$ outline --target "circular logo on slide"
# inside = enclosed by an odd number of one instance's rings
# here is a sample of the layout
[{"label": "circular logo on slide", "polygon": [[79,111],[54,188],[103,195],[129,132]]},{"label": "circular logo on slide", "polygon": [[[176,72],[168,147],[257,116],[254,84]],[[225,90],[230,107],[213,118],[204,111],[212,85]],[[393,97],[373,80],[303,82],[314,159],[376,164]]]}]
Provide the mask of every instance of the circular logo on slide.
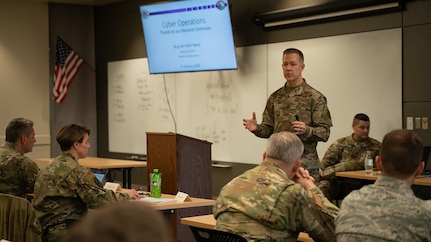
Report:
[{"label": "circular logo on slide", "polygon": [[150,15],[150,13],[146,10],[142,10],[141,13],[142,18],[144,19],[148,19]]},{"label": "circular logo on slide", "polygon": [[216,3],[216,7],[220,10],[223,10],[226,6],[227,8],[227,3],[221,0]]}]

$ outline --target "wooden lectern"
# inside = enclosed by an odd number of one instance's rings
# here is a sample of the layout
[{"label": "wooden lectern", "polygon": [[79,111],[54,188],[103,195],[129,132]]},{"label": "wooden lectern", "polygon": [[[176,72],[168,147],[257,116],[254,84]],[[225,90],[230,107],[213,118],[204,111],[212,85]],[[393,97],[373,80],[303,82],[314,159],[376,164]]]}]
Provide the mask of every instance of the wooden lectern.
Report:
[{"label": "wooden lectern", "polygon": [[[175,133],[163,133],[147,132],[147,150],[148,192],[150,188],[149,175],[156,167],[162,175],[162,193],[169,194],[175,194],[179,191],[189,194],[192,197],[207,198],[212,199],[211,150],[211,142],[205,141]],[[198,208],[181,209],[170,215],[170,226],[174,241],[194,241],[193,235],[188,227],[180,223],[181,217],[193,216],[212,213],[212,207],[200,207]]]}]

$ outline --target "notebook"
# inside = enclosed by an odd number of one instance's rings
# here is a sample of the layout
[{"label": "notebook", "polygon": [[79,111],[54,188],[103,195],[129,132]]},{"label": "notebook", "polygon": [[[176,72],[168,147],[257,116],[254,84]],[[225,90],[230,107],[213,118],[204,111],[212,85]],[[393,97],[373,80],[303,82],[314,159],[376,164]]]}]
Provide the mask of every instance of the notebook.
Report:
[{"label": "notebook", "polygon": [[107,169],[97,169],[91,168],[90,170],[95,176],[99,181],[102,185],[103,184],[106,182],[106,177],[108,173],[109,170]]},{"label": "notebook", "polygon": [[431,176],[431,170],[429,169],[428,168],[428,163],[431,152],[431,146],[424,146],[423,154],[422,157],[422,161],[424,161],[424,169],[421,174],[420,176]]}]

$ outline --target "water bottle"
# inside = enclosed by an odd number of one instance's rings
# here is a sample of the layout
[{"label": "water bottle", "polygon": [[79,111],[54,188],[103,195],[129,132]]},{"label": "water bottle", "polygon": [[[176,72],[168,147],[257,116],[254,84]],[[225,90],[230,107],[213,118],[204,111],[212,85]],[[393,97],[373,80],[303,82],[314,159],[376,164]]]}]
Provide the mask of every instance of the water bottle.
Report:
[{"label": "water bottle", "polygon": [[154,169],[153,171],[154,172],[150,174],[150,182],[151,184],[150,189],[151,197],[158,198],[162,197],[161,196],[162,179],[162,175],[163,174],[159,173],[158,169]]},{"label": "water bottle", "polygon": [[370,175],[370,177],[373,173],[373,158],[371,156],[370,151],[366,151],[366,155],[364,160],[365,174],[366,175]]}]

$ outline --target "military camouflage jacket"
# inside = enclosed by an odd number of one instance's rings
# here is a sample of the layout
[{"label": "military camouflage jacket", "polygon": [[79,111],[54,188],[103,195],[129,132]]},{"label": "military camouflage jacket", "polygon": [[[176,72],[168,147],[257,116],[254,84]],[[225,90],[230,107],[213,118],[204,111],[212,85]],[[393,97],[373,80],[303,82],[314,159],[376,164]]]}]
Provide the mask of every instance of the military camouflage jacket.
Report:
[{"label": "military camouflage jacket", "polygon": [[101,184],[90,170],[81,166],[75,158],[68,152],[63,152],[56,158],[40,171],[37,177],[35,185],[33,203],[37,217],[40,221],[43,228],[52,225],[65,222],[67,220],[74,220],[82,218],[86,213],[89,208],[93,208],[107,204],[111,204],[123,199],[128,199],[128,195],[124,194],[114,193],[113,191],[104,189]]},{"label": "military camouflage jacket", "polygon": [[342,201],[340,212],[336,219],[336,227],[337,241],[361,242],[366,241],[392,241],[397,242],[406,241],[431,241],[431,200],[426,201],[416,197],[410,186],[403,181],[392,177],[382,176],[372,185],[365,186],[359,190],[353,191]]},{"label": "military camouflage jacket", "polygon": [[317,241],[335,241],[334,217],[338,214],[338,208],[327,200],[317,187],[308,191],[301,185],[289,179],[283,170],[272,162],[265,161],[258,166],[233,179],[222,189],[217,199],[214,209],[214,215],[217,220],[216,229],[237,233],[245,237],[250,241],[296,241],[299,232],[305,231]]},{"label": "military camouflage jacket", "polygon": [[37,173],[38,173],[39,169],[36,163],[30,159],[19,152],[14,143],[7,142],[0,147],[0,193],[3,193],[23,197],[27,193],[33,193],[34,185]]},{"label": "military camouflage jacket", "polygon": [[367,149],[369,150],[372,157],[374,161],[374,167],[376,167],[375,162],[375,157],[379,154],[381,143],[374,139],[369,137],[368,139],[361,141],[357,141],[353,139],[353,134],[351,135],[337,140],[329,147],[320,163],[323,174],[322,179],[330,179],[335,178],[335,173],[342,171],[364,170],[364,161]]},{"label": "military camouflage jacket", "polygon": [[299,136],[304,145],[304,153],[302,159],[302,165],[306,168],[319,168],[319,160],[316,148],[318,141],[327,141],[329,137],[332,124],[331,116],[327,104],[326,97],[318,91],[309,85],[304,80],[302,84],[294,88],[289,88],[285,85],[273,93],[269,97],[264,111],[262,117],[262,122],[254,133],[257,137],[267,138],[274,133],[285,131],[294,132],[290,122],[295,121],[295,115],[298,115],[300,121],[304,122],[310,129],[308,133]]}]

